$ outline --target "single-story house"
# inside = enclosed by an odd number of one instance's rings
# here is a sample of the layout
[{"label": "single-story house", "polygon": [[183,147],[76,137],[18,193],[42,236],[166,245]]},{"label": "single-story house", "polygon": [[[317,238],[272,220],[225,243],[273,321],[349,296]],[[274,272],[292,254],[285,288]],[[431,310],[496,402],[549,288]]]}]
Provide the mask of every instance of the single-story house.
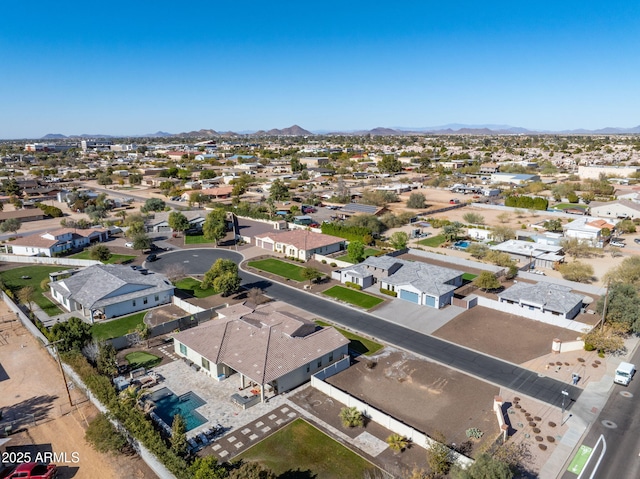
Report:
[{"label": "single-story house", "polygon": [[[155,233],[169,232],[173,231],[168,223],[168,219],[171,212],[170,211],[154,212],[153,217],[149,218],[145,221],[145,225],[148,232],[157,232]],[[189,228],[201,230],[206,217],[207,211],[180,211],[189,221]]]},{"label": "single-story house", "polygon": [[520,307],[532,310],[537,310],[544,314],[555,316],[559,316],[566,319],[574,319],[580,312],[583,305],[584,295],[571,292],[571,288],[566,286],[544,282],[540,282],[533,284],[519,282],[504,291],[498,294],[499,302],[519,305]]},{"label": "single-story house", "polygon": [[514,259],[518,262],[531,263],[533,267],[542,268],[553,268],[555,263],[564,261],[564,256],[562,252],[562,246],[558,245],[544,244],[512,239],[490,247],[490,249],[509,254]]},{"label": "single-story house", "polygon": [[376,206],[357,203],[350,203],[337,210],[338,215],[343,218],[347,218],[354,215],[363,214],[367,214],[372,215],[379,216],[388,211],[386,207],[380,207]]},{"label": "single-story house", "polygon": [[15,218],[19,219],[22,222],[35,221],[44,219],[45,215],[43,211],[38,208],[33,209],[23,209],[11,211],[0,211],[0,223],[1,223],[8,219]]},{"label": "single-story house", "polygon": [[16,239],[11,244],[13,254],[24,256],[46,256],[50,257],[70,250],[82,248],[94,243],[106,241],[109,237],[109,231],[106,229],[82,229],[62,228],[53,231],[40,234],[36,234]]},{"label": "single-story house", "polygon": [[348,355],[348,340],[332,327],[320,328],[312,322],[288,312],[274,310],[270,304],[251,308],[245,304],[238,304],[218,311],[218,318],[174,335],[174,348],[177,355],[191,360],[213,378],[223,379],[239,373],[239,388],[244,389],[251,381],[259,386],[261,398],[264,402],[266,387],[276,394],[291,390],[309,380],[311,375]]},{"label": "single-story house", "polygon": [[312,258],[314,254],[328,255],[345,249],[345,239],[320,233],[315,233],[307,230],[297,229],[295,230],[273,231],[259,234],[254,238],[256,246],[267,250],[282,253],[288,256],[306,261]]},{"label": "single-story house", "polygon": [[576,219],[562,226],[563,230],[564,236],[568,238],[575,238],[592,246],[603,248],[606,237],[602,237],[602,230],[606,228],[612,233],[619,220],[607,220],[587,216]]},{"label": "single-story house", "polygon": [[162,274],[137,271],[125,265],[104,265],[100,264],[87,267],[62,280],[49,282],[51,296],[69,312],[78,312],[92,321],[106,319],[133,313],[171,302],[174,291],[174,285]]},{"label": "single-story house", "polygon": [[343,283],[348,281],[360,285],[365,288],[377,283],[381,289],[385,289],[395,292],[398,298],[418,304],[432,307],[439,309],[451,303],[454,291],[462,285],[463,271],[420,262],[407,261],[388,256],[382,256],[378,257],[370,256],[362,263],[335,271],[332,275],[333,279],[338,279]]},{"label": "single-story house", "polygon": [[491,183],[508,183],[517,185],[524,184],[531,182],[540,182],[541,180],[539,175],[528,174],[506,173],[491,173]]},{"label": "single-story house", "polygon": [[640,203],[629,200],[624,200],[620,199],[612,202],[590,202],[590,212],[591,216],[602,218],[627,218],[631,219],[640,218]]},{"label": "single-story house", "polygon": [[[199,190],[194,190],[198,193],[211,199],[221,199],[230,198],[234,187],[232,186],[222,186],[220,187],[203,189]],[[194,191],[190,191],[182,194],[181,198],[185,201],[190,201],[190,196]]]}]

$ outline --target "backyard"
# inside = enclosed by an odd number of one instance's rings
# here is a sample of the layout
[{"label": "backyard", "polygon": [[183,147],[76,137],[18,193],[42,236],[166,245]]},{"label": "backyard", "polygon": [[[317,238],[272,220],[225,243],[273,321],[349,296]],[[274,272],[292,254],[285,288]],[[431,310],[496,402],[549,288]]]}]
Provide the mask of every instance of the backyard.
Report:
[{"label": "backyard", "polygon": [[365,309],[369,309],[383,302],[384,300],[375,296],[340,286],[333,286],[322,293],[329,296]]},{"label": "backyard", "polygon": [[376,470],[375,466],[320,431],[302,419],[298,419],[241,454],[237,457],[246,461],[256,461],[268,467],[279,477],[328,479],[348,479],[364,477],[365,470]]},{"label": "backyard", "polygon": [[256,261],[249,261],[248,266],[264,271],[275,274],[282,277],[300,282],[306,281],[302,274],[305,268],[299,266],[276,259],[269,258]]},{"label": "backyard", "polygon": [[175,287],[180,290],[188,294],[197,298],[205,298],[217,294],[214,288],[212,287],[205,289],[200,289],[201,282],[194,278],[188,277],[180,280],[175,283]]},{"label": "backyard", "polygon": [[128,353],[125,357],[131,368],[132,369],[136,369],[141,367],[148,368],[154,367],[162,362],[162,358],[152,354],[142,351],[133,351],[135,352]]},{"label": "backyard", "polygon": [[[105,264],[125,264],[133,260],[137,257],[135,255],[131,255],[111,254],[108,260],[102,262]],[[79,259],[83,259],[88,260],[92,259],[90,256],[90,252],[88,249],[78,253],[71,256],[69,258]]]},{"label": "backyard", "polygon": [[42,310],[50,316],[56,316],[63,312],[42,293],[46,292],[41,287],[42,280],[49,279],[49,273],[60,271],[65,269],[58,266],[39,266],[27,266],[7,270],[0,273],[0,278],[3,284],[16,296],[20,289],[26,286],[32,286],[35,292],[33,300]]},{"label": "backyard", "polygon": [[[371,340],[345,330],[334,326],[334,328],[340,332],[345,337],[350,340],[349,349],[368,356],[374,354],[384,347],[383,345]],[[315,324],[323,327],[332,326],[328,323],[316,319]]]},{"label": "backyard", "polygon": [[446,239],[444,235],[437,235],[418,241],[419,245],[431,247],[438,247],[446,241]]},{"label": "backyard", "polygon": [[[363,255],[363,259],[365,259],[370,256],[374,256],[379,253],[381,251],[373,248],[366,248]],[[338,260],[343,261],[351,263],[355,263],[350,258],[348,254],[340,256],[339,256],[334,259]]]},{"label": "backyard", "polygon": [[145,311],[116,319],[94,324],[91,329],[91,332],[95,340],[104,340],[123,336],[135,330],[137,326],[143,324],[143,320],[146,313]]}]

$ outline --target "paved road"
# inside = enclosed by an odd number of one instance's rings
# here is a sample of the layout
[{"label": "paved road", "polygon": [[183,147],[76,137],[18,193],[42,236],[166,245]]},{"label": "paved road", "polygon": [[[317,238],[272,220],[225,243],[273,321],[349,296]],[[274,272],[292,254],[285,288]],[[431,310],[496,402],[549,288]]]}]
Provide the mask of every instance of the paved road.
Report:
[{"label": "paved road", "polygon": [[[600,445],[596,448],[596,444],[600,435],[604,436],[606,443],[606,452],[593,477],[598,479],[619,478],[640,478],[640,472],[640,411],[640,374],[637,374],[628,387],[615,385],[613,393],[601,411],[598,421],[594,423],[582,444],[594,448],[589,464],[583,472],[582,478],[589,478],[593,472],[603,449]],[[576,474],[567,471],[562,475],[562,479],[576,479]],[[631,361],[636,365],[640,364],[640,350],[638,350]]]},{"label": "paved road", "polygon": [[[582,393],[581,389],[525,369],[513,364],[465,348],[428,335],[424,335],[372,315],[269,280],[244,271],[241,274],[243,287],[261,287],[269,296],[293,305],[338,324],[406,350],[498,385],[535,398],[549,404],[560,407],[562,400],[561,390],[568,390],[570,399],[575,400]],[[217,258],[225,258],[240,262],[242,257],[233,251],[212,249],[198,249],[177,251],[161,254],[159,260],[146,266],[150,269],[161,272],[166,265],[176,262],[183,265],[190,274],[204,274]],[[428,314],[427,307],[424,314]]]}]

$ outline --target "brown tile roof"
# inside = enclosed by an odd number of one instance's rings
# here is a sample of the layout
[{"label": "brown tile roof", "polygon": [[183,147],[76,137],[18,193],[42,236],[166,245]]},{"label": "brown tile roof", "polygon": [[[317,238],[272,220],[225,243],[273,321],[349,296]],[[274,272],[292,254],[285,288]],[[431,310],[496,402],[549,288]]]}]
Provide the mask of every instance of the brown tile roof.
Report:
[{"label": "brown tile roof", "polygon": [[345,241],[343,238],[333,236],[320,233],[316,233],[306,230],[297,229],[288,231],[275,231],[258,235],[255,237],[261,239],[268,238],[273,241],[293,246],[298,249],[307,251]]},{"label": "brown tile roof", "polygon": [[44,217],[44,213],[39,209],[21,209],[23,210],[7,211],[0,211],[0,222],[10,218],[16,218],[20,219],[23,218],[27,218]]},{"label": "brown tile roof", "polygon": [[223,187],[203,189],[199,192],[204,195],[211,196],[218,196],[229,195],[231,194],[233,190],[233,186],[225,186]]},{"label": "brown tile roof", "polygon": [[227,308],[220,311],[225,316],[173,335],[175,339],[216,364],[223,363],[260,384],[264,384],[277,379],[347,344],[348,340],[336,330],[330,327],[315,330],[313,323],[293,315],[272,310],[268,307],[261,307],[255,310],[244,305],[240,308],[236,307],[230,312]]},{"label": "brown tile roof", "polygon": [[11,242],[12,245],[19,246],[23,246],[45,248],[49,248],[53,246],[59,242],[55,239],[46,239],[39,235],[31,235],[25,237],[19,238]]}]

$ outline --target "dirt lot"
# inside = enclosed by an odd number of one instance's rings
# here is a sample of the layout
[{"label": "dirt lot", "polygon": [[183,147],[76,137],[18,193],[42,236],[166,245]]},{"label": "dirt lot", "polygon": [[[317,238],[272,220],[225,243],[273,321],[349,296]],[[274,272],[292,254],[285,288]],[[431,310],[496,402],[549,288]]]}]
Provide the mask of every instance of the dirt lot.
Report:
[{"label": "dirt lot", "polygon": [[576,340],[578,333],[544,323],[493,310],[481,306],[477,306],[464,312],[433,333],[435,336],[496,357],[515,363],[520,364],[551,352],[552,340],[557,337],[563,341],[572,341]]},{"label": "dirt lot", "polygon": [[328,379],[328,382],[341,389],[381,410],[429,435],[441,432],[446,435],[446,440],[460,445],[468,441],[465,432],[468,428],[477,427],[485,433],[483,440],[491,441],[498,433],[497,421],[492,410],[493,398],[500,391],[497,387],[434,363],[421,360],[412,355],[386,347],[383,352],[370,359],[376,362],[376,367],[366,368],[367,359],[360,361],[345,371]]},{"label": "dirt lot", "polygon": [[2,390],[0,397],[0,408],[3,412],[2,429],[11,424],[14,432],[6,450],[22,446],[29,446],[31,450],[51,451],[57,454],[66,453],[66,460],[56,462],[62,466],[59,477],[63,479],[115,479],[125,477],[144,479],[156,477],[137,456],[118,456],[116,462],[112,456],[97,453],[84,441],[84,433],[88,421],[98,413],[95,408],[77,389],[71,389],[71,396],[74,406],[70,407],[60,371],[56,363],[35,339],[10,314],[4,303],[0,303],[0,382]]}]

